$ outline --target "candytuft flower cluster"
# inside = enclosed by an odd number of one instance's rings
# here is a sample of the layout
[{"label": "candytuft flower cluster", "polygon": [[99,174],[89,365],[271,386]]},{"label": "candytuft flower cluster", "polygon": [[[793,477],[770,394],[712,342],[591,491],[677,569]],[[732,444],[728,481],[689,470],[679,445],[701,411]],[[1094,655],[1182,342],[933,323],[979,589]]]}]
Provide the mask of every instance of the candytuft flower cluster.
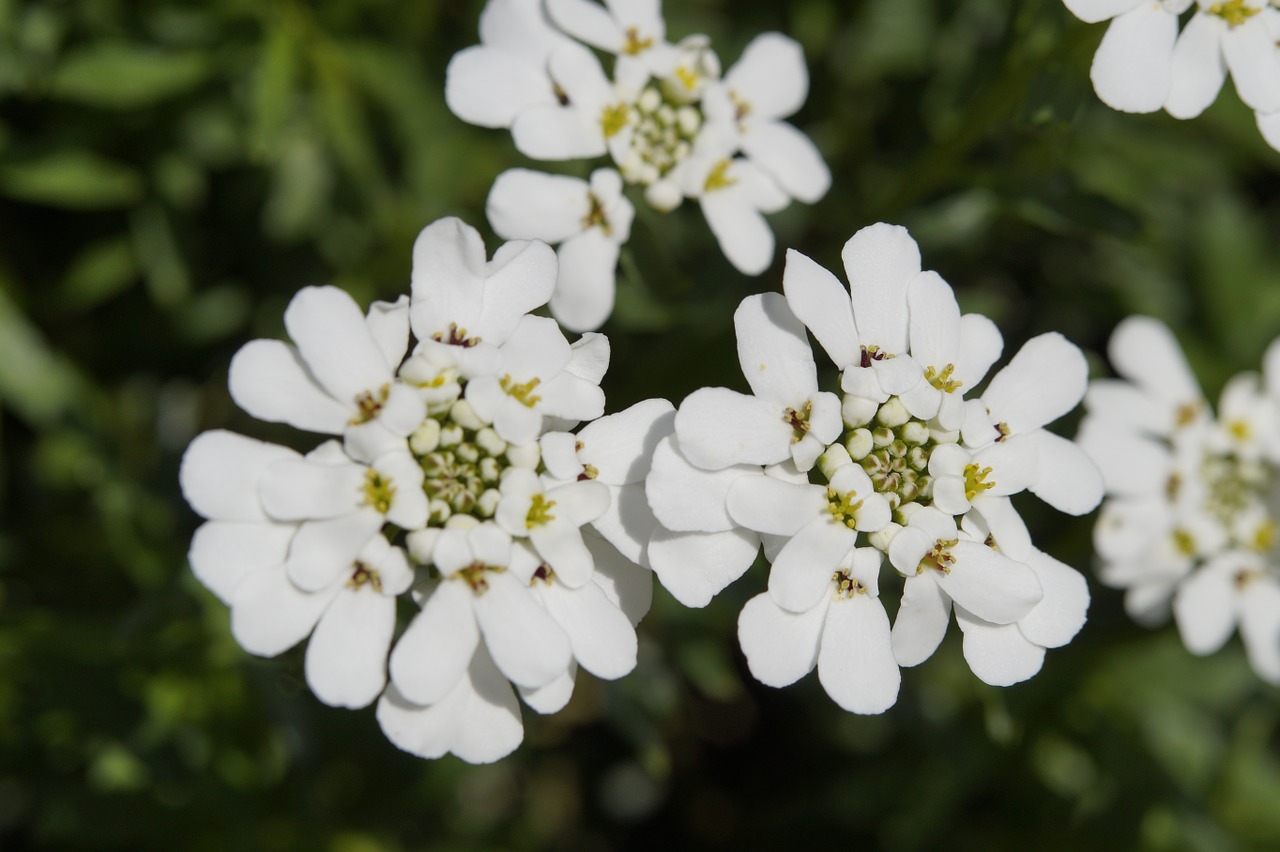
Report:
[{"label": "candytuft flower cluster", "polygon": [[[248,652],[276,656],[309,636],[305,675],[314,694],[330,705],[357,708],[378,701],[377,716],[387,737],[407,751],[431,758],[450,752],[470,762],[490,762],[514,750],[524,736],[515,690],[537,712],[554,713],[569,700],[578,667],[609,680],[627,674],[637,662],[634,626],[648,609],[653,584],[643,565],[650,528],[626,508],[635,503],[655,444],[670,429],[671,405],[655,400],[606,417],[600,383],[609,363],[608,340],[593,333],[570,345],[554,321],[528,313],[546,303],[556,282],[555,252],[540,242],[509,242],[488,261],[478,232],[454,218],[427,226],[414,245],[412,295],[362,311],[346,293],[333,287],[306,287],[292,299],[283,319],[291,341],[253,340],[236,354],[230,368],[231,396],[251,416],[331,437],[306,454],[225,431],[208,431],[192,441],[181,467],[182,492],[206,522],[194,536],[189,558],[196,576],[231,607],[231,632]],[[397,623],[397,598],[408,593],[422,608],[401,632]]]},{"label": "candytuft flower cluster", "polygon": [[[612,311],[619,249],[628,239],[635,210],[623,191],[627,185],[641,189],[645,203],[661,212],[673,210],[686,198],[697,201],[728,260],[744,274],[760,274],[774,259],[774,238],[763,214],[777,212],[794,200],[813,203],[826,194],[832,176],[812,141],[785,120],[800,109],[808,93],[808,75],[800,46],[780,33],[763,33],[748,45],[739,61],[724,73],[707,36],[696,35],[668,43],[659,0],[639,2],[563,0],[490,0],[480,18],[480,44],[457,53],[448,66],[445,99],[455,114],[474,125],[509,128],[518,151],[533,159],[555,161],[608,157],[612,165],[595,170],[588,180],[518,168],[499,174],[488,197],[487,214],[496,232],[508,239],[540,239],[559,246],[560,277],[550,303],[551,313],[566,327],[577,332],[599,328]],[[611,56],[611,78],[591,48]]]},{"label": "candytuft flower cluster", "polygon": [[[1280,10],[1268,0],[1063,0],[1070,12],[1089,23],[1111,21],[1094,58],[1090,76],[1099,98],[1116,110],[1144,114],[1162,109],[1179,120],[1197,117],[1215,101],[1229,73],[1240,98],[1255,114],[1259,130],[1270,145],[1280,151]],[[1179,31],[1180,20],[1192,7],[1194,11]]]},{"label": "candytuft flower cluster", "polygon": [[1126,589],[1125,607],[1135,620],[1153,626],[1173,616],[1187,649],[1202,656],[1219,650],[1238,627],[1249,661],[1260,678],[1280,685],[1280,562],[1277,558],[1280,493],[1280,340],[1267,350],[1262,374],[1239,373],[1225,386],[1215,416],[1170,330],[1157,320],[1135,316],[1118,325],[1109,344],[1110,359],[1121,379],[1094,380],[1085,398],[1088,413],[1077,439],[1103,469],[1107,495],[1093,533],[1103,583]]},{"label": "candytuft flower cluster", "polygon": [[[1087,371],[1082,352],[1055,332],[1031,339],[977,396],[973,392],[1002,353],[1002,337],[988,318],[960,313],[950,286],[936,273],[922,270],[919,248],[904,228],[879,223],[857,232],[843,248],[849,286],[799,252],[788,251],[782,293],[744,299],[735,317],[740,365],[752,393],[706,387],[686,397],[675,415],[675,433],[659,442],[645,486],[651,506],[662,526],[649,545],[651,567],[668,590],[686,605],[701,606],[750,568],[761,545],[771,565],[767,591],[750,600],[739,617],[739,638],[752,673],[765,684],[784,687],[817,667],[822,686],[841,707],[856,713],[881,713],[897,701],[901,666],[915,666],[932,655],[947,630],[952,610],[964,635],[964,656],[975,674],[987,683],[1008,686],[1038,672],[1046,649],[1068,643],[1084,622],[1089,596],[1081,574],[1036,549],[1009,497],[1025,489],[1070,515],[1091,511],[1103,496],[1101,475],[1077,445],[1043,428],[1076,406],[1086,389]],[[903,586],[892,625],[879,583],[885,559]],[[840,373],[838,387],[820,388],[810,334]]]}]

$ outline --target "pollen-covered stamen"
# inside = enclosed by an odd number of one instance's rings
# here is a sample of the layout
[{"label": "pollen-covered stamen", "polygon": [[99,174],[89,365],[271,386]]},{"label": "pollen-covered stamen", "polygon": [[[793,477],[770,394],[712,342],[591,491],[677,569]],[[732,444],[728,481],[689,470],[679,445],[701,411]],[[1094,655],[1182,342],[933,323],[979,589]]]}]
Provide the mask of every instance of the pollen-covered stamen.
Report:
[{"label": "pollen-covered stamen", "polygon": [[810,420],[812,412],[812,401],[807,401],[799,411],[789,407],[785,409],[783,418],[793,429],[792,443],[799,443],[811,429]]},{"label": "pollen-covered stamen", "polygon": [[1167,480],[1165,486],[1165,493],[1167,498],[1171,501],[1176,501],[1181,490],[1183,481],[1181,475],[1175,472],[1170,475]]},{"label": "pollen-covered stamen", "polygon": [[988,547],[998,552],[1000,549],[997,544],[994,535],[989,532],[983,543]]},{"label": "pollen-covered stamen", "polygon": [[396,492],[396,488],[389,477],[385,477],[373,469],[367,469],[365,476],[365,482],[362,488],[363,504],[372,507],[381,514],[385,514],[389,511]]},{"label": "pollen-covered stamen", "polygon": [[746,129],[744,127],[745,119],[749,117],[753,110],[751,104],[740,96],[737,92],[731,90],[729,95],[735,111],[735,120],[740,130]]},{"label": "pollen-covered stamen", "polygon": [[1276,542],[1277,530],[1277,526],[1275,522],[1271,520],[1267,520],[1259,525],[1254,532],[1251,544],[1254,550],[1265,553],[1270,551],[1274,546]]},{"label": "pollen-covered stamen", "polygon": [[595,466],[588,464],[584,464],[582,472],[578,475],[577,480],[579,481],[594,480],[599,476],[599,471]]},{"label": "pollen-covered stamen", "polygon": [[390,390],[390,384],[383,384],[376,393],[369,391],[363,391],[355,397],[357,413],[349,422],[350,425],[357,425],[371,421],[377,417],[385,405],[389,396]]},{"label": "pollen-covered stamen", "polygon": [[947,393],[952,393],[963,386],[963,382],[951,378],[955,368],[954,364],[948,363],[939,373],[934,366],[928,366],[924,372],[924,379],[930,383],[934,388]]},{"label": "pollen-covered stamen", "polygon": [[585,230],[594,227],[599,227],[606,236],[612,236],[613,228],[607,217],[604,205],[600,198],[593,193],[588,193],[590,209],[582,224]]},{"label": "pollen-covered stamen", "polygon": [[857,492],[852,490],[842,494],[832,487],[827,488],[828,509],[835,521],[843,524],[851,529],[857,529],[856,513],[863,507],[863,500],[857,498]]},{"label": "pollen-covered stamen", "polygon": [[652,37],[641,38],[637,27],[633,26],[627,29],[625,34],[626,40],[622,48],[622,52],[631,56],[636,56],[653,46],[654,41]]},{"label": "pollen-covered stamen", "polygon": [[370,585],[378,593],[382,592],[382,581],[378,570],[361,561],[356,561],[353,572],[346,584],[347,588],[359,589],[366,585]]},{"label": "pollen-covered stamen", "polygon": [[1229,422],[1226,427],[1228,433],[1235,439],[1242,442],[1250,440],[1252,432],[1248,423],[1242,420],[1237,419]]},{"label": "pollen-covered stamen", "polygon": [[540,396],[532,393],[541,383],[541,379],[536,377],[524,383],[516,383],[509,374],[504,374],[500,381],[501,388],[509,395],[526,406],[531,408],[537,405],[541,400]]},{"label": "pollen-covered stamen", "polygon": [[600,120],[603,134],[607,139],[616,135],[626,127],[631,119],[631,109],[628,104],[622,102],[604,107]]},{"label": "pollen-covered stamen", "polygon": [[923,557],[917,567],[917,574],[922,573],[926,568],[936,570],[948,575],[955,563],[955,558],[950,549],[958,544],[958,539],[943,540],[939,538],[934,544],[930,551]]},{"label": "pollen-covered stamen", "polygon": [[459,579],[466,582],[476,596],[480,596],[489,590],[489,584],[485,574],[490,573],[503,573],[507,569],[503,566],[487,565],[481,561],[477,560],[462,568],[450,575],[450,579]]},{"label": "pollen-covered stamen", "polygon": [[1176,410],[1175,415],[1175,425],[1178,427],[1185,427],[1196,421],[1202,407],[1199,401],[1181,404]]},{"label": "pollen-covered stamen", "polygon": [[731,160],[726,158],[717,163],[711,170],[706,179],[704,185],[705,191],[712,191],[725,188],[734,185],[738,181],[728,175],[728,170],[731,165]]},{"label": "pollen-covered stamen", "polygon": [[970,463],[964,468],[965,496],[968,501],[972,502],[980,492],[991,489],[997,484],[993,481],[987,481],[987,477],[992,473],[992,468],[988,466],[980,469],[976,463]]},{"label": "pollen-covered stamen", "polygon": [[1197,551],[1195,537],[1188,531],[1181,528],[1175,528],[1172,533],[1172,540],[1173,546],[1176,552],[1186,557],[1194,556]]},{"label": "pollen-covered stamen", "polygon": [[880,361],[888,359],[892,359],[894,355],[881,351],[878,346],[873,345],[869,346],[860,346],[861,350],[861,357],[860,366],[864,368],[870,367],[873,361]]},{"label": "pollen-covered stamen", "polygon": [[540,581],[549,586],[556,575],[553,569],[545,563],[541,563],[536,569],[530,582],[531,586]]},{"label": "pollen-covered stamen", "polygon": [[571,100],[565,90],[557,84],[553,86],[553,93],[561,106],[568,106],[571,104]]},{"label": "pollen-covered stamen", "polygon": [[526,527],[530,530],[538,526],[542,526],[554,520],[556,516],[551,514],[550,510],[556,505],[555,501],[547,499],[545,495],[540,493],[532,495],[530,508],[526,517]]},{"label": "pollen-covered stamen", "polygon": [[1224,0],[1224,2],[1215,3],[1207,9],[1208,13],[1219,17],[1225,20],[1231,28],[1241,25],[1249,18],[1259,13],[1261,9],[1248,6],[1245,0]]},{"label": "pollen-covered stamen", "polygon": [[833,574],[832,580],[835,585],[834,595],[838,598],[852,598],[859,594],[868,594],[867,587],[859,580],[851,575],[848,571],[840,570]]},{"label": "pollen-covered stamen", "polygon": [[450,322],[447,336],[442,332],[436,332],[431,335],[433,341],[466,348],[471,348],[481,342],[480,337],[469,337],[466,328],[461,328],[455,323]]},{"label": "pollen-covered stamen", "polygon": [[994,441],[998,443],[1005,441],[1012,433],[1010,428],[1007,423],[1003,422],[994,425],[997,436]]},{"label": "pollen-covered stamen", "polygon": [[1236,572],[1233,578],[1234,585],[1238,591],[1242,590],[1255,581],[1263,579],[1264,575],[1261,571],[1254,569],[1243,569]]}]

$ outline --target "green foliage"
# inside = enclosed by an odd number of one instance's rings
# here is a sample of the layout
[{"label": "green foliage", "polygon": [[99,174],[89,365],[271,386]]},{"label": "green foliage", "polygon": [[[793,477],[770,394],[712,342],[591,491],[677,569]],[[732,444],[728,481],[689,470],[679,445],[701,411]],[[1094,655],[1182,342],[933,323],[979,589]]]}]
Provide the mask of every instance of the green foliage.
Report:
[{"label": "green foliage", "polygon": [[[573,703],[554,718],[526,713],[526,745],[495,767],[415,760],[384,741],[371,712],[324,708],[306,690],[299,651],[269,661],[248,657],[229,636],[227,610],[191,577],[184,556],[196,521],[175,484],[181,451],[199,430],[225,427],[274,441],[297,439],[236,412],[225,389],[228,359],[248,338],[280,335],[282,307],[301,285],[333,281],[363,301],[406,292],[412,239],[429,220],[453,213],[484,229],[483,200],[498,171],[526,163],[504,133],[463,125],[443,104],[444,69],[451,54],[475,41],[480,3],[100,0],[0,3],[0,770],[0,844],[3,848],[384,850],[661,847],[680,837],[691,845],[775,849],[844,843],[868,848],[1246,850],[1280,846],[1280,696],[1250,674],[1237,641],[1209,659],[1190,657],[1169,627],[1149,634],[1122,615],[1117,592],[1096,585],[1090,624],[1030,682],[1003,691],[979,684],[966,669],[954,634],[930,662],[906,672],[899,705],[882,718],[841,713],[812,681],[778,692],[753,682],[735,646],[736,612],[765,582],[759,568],[702,612],[683,610],[660,589],[643,625],[639,669],[613,685],[581,678]],[[780,243],[838,270],[840,246],[857,228],[880,219],[907,225],[968,310],[987,312],[1004,329],[1009,353],[1030,335],[1055,328],[1097,354],[1117,320],[1135,311],[1159,316],[1177,331],[1210,393],[1257,359],[1280,328],[1280,157],[1259,140],[1249,112],[1228,93],[1196,122],[1112,113],[1095,100],[1087,69],[1102,28],[1082,25],[1055,0],[868,0],[667,2],[669,35],[709,32],[727,68],[757,31],[786,30],[804,43],[812,77],[810,100],[794,121],[818,142],[836,178],[826,199],[772,217]],[[655,394],[677,401],[699,385],[740,386],[730,317],[744,294],[780,288],[781,259],[759,280],[745,280],[721,257],[695,207],[660,215],[642,207],[622,261],[606,391],[611,411]],[[1038,542],[1088,573],[1089,521],[1054,518],[1025,504]]]}]

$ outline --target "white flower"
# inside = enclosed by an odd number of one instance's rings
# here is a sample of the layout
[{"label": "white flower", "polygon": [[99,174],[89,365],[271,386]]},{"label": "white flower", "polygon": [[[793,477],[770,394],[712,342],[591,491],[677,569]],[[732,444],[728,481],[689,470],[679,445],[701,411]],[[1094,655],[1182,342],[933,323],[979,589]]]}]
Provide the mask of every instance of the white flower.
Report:
[{"label": "white flower", "polygon": [[285,325],[296,346],[274,340],[254,340],[241,348],[231,362],[229,382],[232,398],[249,414],[270,422],[283,422],[303,430],[343,436],[349,453],[365,462],[398,445],[422,422],[426,407],[411,388],[394,379],[408,343],[408,305],[403,299],[395,304],[375,303],[365,318],[349,295],[335,287],[307,287],[295,295],[285,313]]},{"label": "white flower", "polygon": [[610,497],[608,489],[602,484],[587,480],[560,484],[546,489],[533,471],[516,468],[507,472],[500,485],[501,499],[495,512],[495,520],[512,538],[527,538],[543,562],[555,571],[557,577],[570,588],[579,589],[589,580],[593,570],[593,560],[583,541],[580,527],[600,517],[607,509]]},{"label": "white flower", "polygon": [[[1011,684],[1038,671],[1044,649],[1066,643],[1083,622],[1088,597],[1078,574],[1038,553],[1008,497],[1030,486],[1053,505],[1076,513],[1090,510],[1102,496],[1101,477],[1081,449],[1041,428],[1076,404],[1084,393],[1085,363],[1080,351],[1053,334],[1031,342],[968,408],[962,390],[980,382],[1003,348],[1000,334],[984,316],[961,316],[949,286],[936,273],[922,271],[919,249],[904,228],[880,224],[863,229],[846,243],[843,257],[850,288],[800,253],[788,252],[782,300],[773,294],[746,299],[736,315],[739,360],[753,396],[718,388],[696,390],[679,406],[673,435],[659,443],[646,484],[650,506],[662,527],[649,543],[649,559],[660,581],[682,602],[699,607],[746,571],[762,543],[770,567],[767,595],[754,598],[740,620],[740,635],[752,669],[765,683],[788,684],[817,664],[823,684],[842,706],[861,712],[882,712],[896,698],[899,665],[916,665],[931,654],[945,634],[954,598],[975,673],[991,683]],[[872,564],[859,566],[859,546],[867,544],[887,554],[907,580],[888,646],[880,626],[888,627]],[[841,396],[821,390],[806,331],[812,334],[840,371]],[[960,444],[961,426],[969,426],[975,441]],[[1042,602],[1041,572],[1054,595]],[[835,661],[842,654],[853,655],[843,670]]]},{"label": "white flower", "polygon": [[1229,69],[1240,99],[1255,111],[1268,113],[1280,110],[1280,50],[1276,44],[1276,33],[1280,33],[1280,11],[1271,8],[1266,0],[1197,0],[1198,10],[1180,34],[1173,56],[1171,87],[1165,105],[1166,110],[1176,118],[1196,117],[1215,100]]},{"label": "white flower", "polygon": [[789,200],[785,192],[752,160],[731,156],[727,145],[716,147],[710,147],[687,160],[676,184],[684,196],[698,200],[703,214],[727,259],[741,272],[750,275],[759,275],[772,263],[775,244],[772,230],[763,214],[777,212],[788,206]]},{"label": "white flower", "polygon": [[550,303],[552,314],[566,329],[582,331],[600,328],[614,308],[615,273],[620,247],[628,240],[635,209],[622,193],[622,177],[613,169],[596,169],[588,182],[568,176],[546,174],[524,169],[511,169],[500,174],[493,184],[486,205],[486,214],[496,233],[506,238],[532,238],[558,246],[559,273]]},{"label": "white flower", "polygon": [[779,687],[790,685],[816,667],[824,689],[843,709],[860,714],[879,714],[896,703],[901,677],[891,645],[889,619],[878,596],[878,576],[882,555],[873,548],[859,548],[851,552],[828,582],[828,591],[809,610],[796,613],[779,606],[770,594],[759,594],[746,603],[738,619],[739,640],[753,676],[767,685]]},{"label": "white flower", "polygon": [[1226,383],[1215,418],[1170,331],[1157,320],[1138,317],[1118,325],[1109,348],[1115,368],[1131,382],[1096,381],[1085,399],[1090,412],[1081,425],[1080,442],[1104,471],[1108,497],[1094,531],[1102,581],[1124,589],[1126,610],[1138,622],[1155,627],[1173,614],[1185,645],[1195,654],[1209,654],[1221,648],[1238,625],[1251,664],[1261,678],[1280,683],[1280,567],[1276,564],[1276,418],[1280,415],[1275,380],[1277,345],[1268,349],[1262,381],[1256,374],[1242,373]]},{"label": "white flower", "polygon": [[665,22],[661,14],[661,0],[606,0],[604,6],[590,0],[546,0],[547,10],[552,20],[568,34],[596,48],[618,55],[620,61],[635,61],[652,74],[660,71],[672,61],[672,47],[665,42]]}]

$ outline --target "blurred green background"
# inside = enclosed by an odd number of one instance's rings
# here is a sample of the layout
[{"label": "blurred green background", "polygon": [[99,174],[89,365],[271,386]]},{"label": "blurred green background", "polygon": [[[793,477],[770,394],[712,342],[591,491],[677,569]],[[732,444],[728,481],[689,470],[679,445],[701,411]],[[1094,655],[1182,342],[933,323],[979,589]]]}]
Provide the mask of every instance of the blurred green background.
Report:
[{"label": "blurred green background", "polygon": [[[1250,673],[1237,640],[1207,660],[1187,655],[1171,627],[1150,633],[1125,618],[1116,592],[1096,586],[1089,625],[1030,682],[1005,690],[983,686],[964,666],[956,629],[929,663],[906,671],[899,704],[883,717],[852,717],[828,701],[813,677],[780,692],[751,681],[733,635],[739,607],[765,585],[762,565],[702,611],[685,611],[660,589],[642,629],[638,671],[613,685],[582,677],[570,708],[550,719],[525,711],[526,744],[488,768],[410,758],[385,741],[369,711],[325,708],[305,688],[299,650],[268,661],[244,654],[229,636],[227,611],[189,575],[184,553],[197,521],[176,488],[178,458],[195,433],[215,426],[297,445],[299,434],[253,421],[233,407],[225,388],[228,359],[249,338],[282,335],[282,308],[301,285],[336,282],[363,302],[407,292],[411,241],[435,217],[458,214],[484,231],[483,198],[499,170],[524,163],[505,133],[463,125],[442,104],[447,59],[475,40],[479,0],[203,0],[0,0],[0,848],[9,849],[315,850],[357,852],[421,849],[644,849],[675,841],[708,848],[1069,849],[1231,850],[1280,848],[1280,694]],[[757,32],[779,29],[802,41],[812,70],[811,98],[794,121],[813,136],[834,171],[834,188],[818,206],[795,205],[772,219],[780,241],[834,269],[851,233],[879,219],[907,225],[968,310],[987,312],[1005,331],[1008,354],[1030,335],[1056,328],[1083,346],[1103,376],[1105,337],[1130,312],[1155,314],[1176,329],[1209,393],[1258,359],[1280,328],[1280,154],[1267,148],[1232,91],[1195,122],[1112,113],[1092,95],[1087,66],[1104,27],[1082,25],[1056,0],[699,0],[667,2],[668,36],[710,33],[727,68]],[[735,363],[731,310],[745,294],[780,289],[781,261],[757,281],[739,276],[719,254],[695,206],[659,216],[638,203],[638,220],[623,260],[606,391],[611,411],[652,395],[678,400],[699,385],[745,386]],[[1064,519],[1030,499],[1022,503],[1040,547],[1088,572],[1090,519]]]}]

